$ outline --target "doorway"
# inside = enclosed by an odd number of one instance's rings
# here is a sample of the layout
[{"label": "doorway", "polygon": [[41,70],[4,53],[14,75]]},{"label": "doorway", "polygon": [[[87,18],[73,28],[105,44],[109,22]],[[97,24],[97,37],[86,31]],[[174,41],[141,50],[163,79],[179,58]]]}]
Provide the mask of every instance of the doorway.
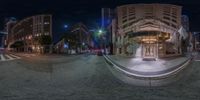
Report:
[{"label": "doorway", "polygon": [[156,58],[156,45],[152,43],[153,44],[143,44],[143,50],[141,51],[143,51],[142,55],[143,53],[143,58]]}]

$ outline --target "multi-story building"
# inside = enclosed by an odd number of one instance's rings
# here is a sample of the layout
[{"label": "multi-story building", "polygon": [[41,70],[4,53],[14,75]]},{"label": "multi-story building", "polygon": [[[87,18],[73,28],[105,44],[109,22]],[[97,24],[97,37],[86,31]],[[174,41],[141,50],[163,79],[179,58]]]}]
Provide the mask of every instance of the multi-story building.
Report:
[{"label": "multi-story building", "polygon": [[189,19],[187,15],[182,15],[181,17],[181,21],[182,25],[187,32],[189,32]]},{"label": "multi-story building", "polygon": [[[110,49],[110,53],[112,53],[112,44],[113,46],[112,41],[112,37],[111,26],[112,20],[115,16],[115,10],[114,10],[110,8],[102,8],[101,11],[101,29],[102,29],[104,33],[102,35],[100,40],[103,38],[104,40],[103,39],[103,43],[101,40],[100,43],[101,47],[107,48]],[[104,41],[105,40],[106,38],[106,41]]]},{"label": "multi-story building", "polygon": [[66,34],[65,35],[55,46],[56,52],[61,53],[66,53],[70,54],[77,53],[82,53],[90,49],[92,44],[91,39],[91,34],[87,27],[83,23],[79,23],[77,24],[76,24],[70,28],[68,33]]},{"label": "multi-story building", "polygon": [[108,25],[109,27],[109,25],[112,21],[113,17],[114,19],[115,14],[114,10],[110,8],[102,8],[101,11],[101,26],[102,28],[106,28]]},{"label": "multi-story building", "polygon": [[116,10],[117,15],[113,23],[113,27],[117,27],[114,30],[112,37],[113,35],[114,50],[115,54],[125,55],[134,57],[149,58],[156,58],[174,56],[181,55],[182,53],[181,47],[182,45],[181,41],[184,39],[181,36],[178,32],[181,26],[181,18],[182,8],[183,7],[174,5],[168,4],[127,4],[129,5],[125,5],[117,7]]},{"label": "multi-story building", "polygon": [[43,48],[42,46],[38,44],[38,42],[36,38],[40,36],[50,36],[52,39],[52,15],[38,15],[34,16],[28,17],[22,20],[17,22],[11,29],[12,30],[7,30],[11,33],[8,34],[8,46],[11,47],[11,45],[17,42],[21,41],[22,44],[23,42],[23,46],[19,48],[16,48],[17,50],[27,52],[40,52]]},{"label": "multi-story building", "polygon": [[4,47],[4,34],[0,33],[0,48]]},{"label": "multi-story building", "polygon": [[10,37],[12,33],[11,32],[12,27],[17,23],[17,21],[14,17],[10,17],[12,18],[9,18],[5,25],[5,29],[4,30],[7,34],[4,38],[4,42],[5,40],[4,45],[7,46],[8,46],[9,41],[10,42],[9,38],[10,39],[12,38]]},{"label": "multi-story building", "polygon": [[186,15],[182,15],[181,18],[181,23],[183,28],[184,28],[186,32],[188,37],[183,43],[185,43],[185,47],[186,45],[187,47],[188,48],[183,51],[189,51],[189,47],[193,46],[192,45],[191,43],[192,35],[190,32],[189,27],[189,17]]},{"label": "multi-story building", "polygon": [[193,39],[192,37],[193,50],[196,51],[200,51],[200,32],[194,32],[192,33]]}]

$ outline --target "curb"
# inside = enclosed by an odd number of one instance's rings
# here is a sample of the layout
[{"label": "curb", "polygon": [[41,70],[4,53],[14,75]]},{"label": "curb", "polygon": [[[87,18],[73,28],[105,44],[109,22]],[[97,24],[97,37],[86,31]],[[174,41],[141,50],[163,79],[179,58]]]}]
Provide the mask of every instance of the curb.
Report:
[{"label": "curb", "polygon": [[[193,58],[190,58],[182,63],[178,65],[179,66],[174,69],[165,73],[154,75],[146,74],[148,75],[140,74],[136,71],[131,70],[120,65],[116,63],[110,58],[104,55],[104,58],[106,62],[109,66],[109,68],[113,74],[119,78],[121,80],[127,83],[141,86],[160,86],[168,83],[172,83],[169,81],[174,81],[170,79],[172,79],[180,75],[178,75],[178,74],[185,69],[186,69],[187,65],[189,65],[192,59]],[[139,83],[141,84],[138,84]],[[143,84],[144,83],[146,84]]]}]

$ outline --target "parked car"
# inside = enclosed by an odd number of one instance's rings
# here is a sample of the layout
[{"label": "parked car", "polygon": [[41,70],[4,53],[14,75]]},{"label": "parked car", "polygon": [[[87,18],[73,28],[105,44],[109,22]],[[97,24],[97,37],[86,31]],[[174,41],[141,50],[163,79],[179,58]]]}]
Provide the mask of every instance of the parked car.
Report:
[{"label": "parked car", "polygon": [[103,55],[102,51],[98,51],[97,54],[97,56],[103,56]]}]

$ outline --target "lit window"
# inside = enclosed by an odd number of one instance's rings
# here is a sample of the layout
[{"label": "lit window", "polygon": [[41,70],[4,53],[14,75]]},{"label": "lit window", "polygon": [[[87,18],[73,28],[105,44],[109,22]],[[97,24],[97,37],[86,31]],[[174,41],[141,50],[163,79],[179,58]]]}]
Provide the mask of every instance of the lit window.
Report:
[{"label": "lit window", "polygon": [[51,24],[48,22],[44,22],[45,26],[47,24]]},{"label": "lit window", "polygon": [[49,35],[49,32],[46,32],[45,35]]}]

